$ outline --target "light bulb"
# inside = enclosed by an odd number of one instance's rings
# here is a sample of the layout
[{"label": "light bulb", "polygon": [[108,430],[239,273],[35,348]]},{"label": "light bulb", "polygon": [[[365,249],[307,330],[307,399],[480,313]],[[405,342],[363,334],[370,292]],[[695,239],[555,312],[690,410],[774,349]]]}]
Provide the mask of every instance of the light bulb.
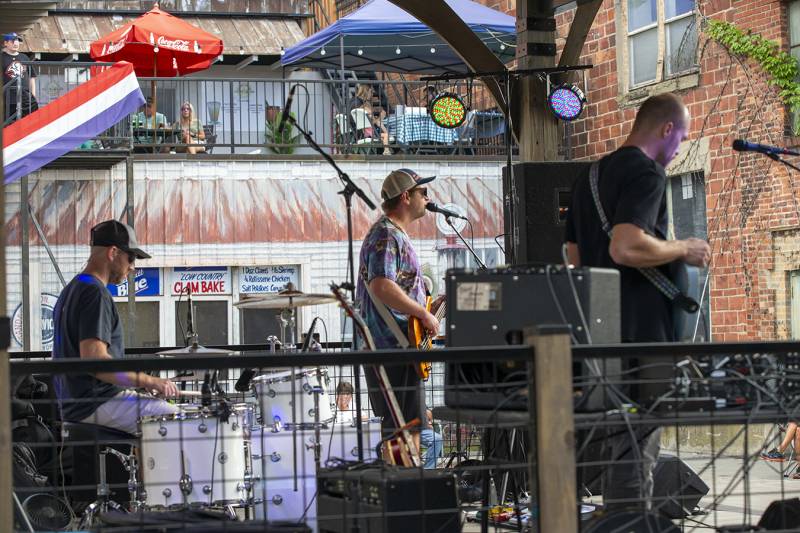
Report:
[{"label": "light bulb", "polygon": [[500,46],[500,50],[502,51],[506,49],[506,46],[505,45],[501,43]]},{"label": "light bulb", "polygon": [[401,51],[399,47],[397,47],[395,51],[395,52],[397,55],[401,54]]},{"label": "light bulb", "polygon": [[324,56],[325,54],[326,56],[326,51],[323,47],[320,52],[320,55]]},{"label": "light bulb", "polygon": [[358,49],[357,53],[359,56],[363,55],[363,51],[362,49]]},{"label": "light bulb", "polygon": [[436,51],[435,47],[431,47],[430,50],[430,51],[433,55]]}]

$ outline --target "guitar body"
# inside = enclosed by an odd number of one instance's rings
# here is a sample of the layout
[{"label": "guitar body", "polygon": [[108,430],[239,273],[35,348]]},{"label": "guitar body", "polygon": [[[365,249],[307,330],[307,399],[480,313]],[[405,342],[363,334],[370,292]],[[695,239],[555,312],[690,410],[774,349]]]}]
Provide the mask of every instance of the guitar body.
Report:
[{"label": "guitar body", "polygon": [[[682,262],[675,262],[670,265],[670,277],[682,294],[693,299],[698,302],[701,301],[703,286],[703,279],[701,275],[701,269]],[[673,305],[673,329],[676,342],[692,342],[698,317],[698,313],[690,313],[686,311],[678,305]]]},{"label": "guitar body", "polygon": [[[408,339],[411,346],[419,350],[427,350],[431,348],[433,338],[425,330],[420,320],[416,317],[409,317],[408,334]],[[431,368],[431,362],[420,362],[416,370],[420,378],[426,381],[429,379]],[[446,311],[446,302],[443,300],[435,314],[438,321],[441,321]],[[429,295],[426,299],[425,309],[429,312],[431,312],[433,300]]]}]

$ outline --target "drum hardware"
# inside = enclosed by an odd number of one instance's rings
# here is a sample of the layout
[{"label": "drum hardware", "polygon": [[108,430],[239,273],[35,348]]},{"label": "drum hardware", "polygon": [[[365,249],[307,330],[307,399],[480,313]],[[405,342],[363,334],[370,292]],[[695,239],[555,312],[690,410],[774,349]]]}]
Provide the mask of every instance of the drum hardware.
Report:
[{"label": "drum hardware", "polygon": [[276,353],[276,346],[279,344],[283,345],[282,344],[279,339],[275,336],[271,335],[267,337],[267,341],[270,346],[270,353]]},{"label": "drum hardware", "polygon": [[186,347],[182,348],[158,352],[157,355],[170,357],[174,356],[211,355],[226,355],[236,353],[229,350],[213,348],[207,348],[199,344],[199,338],[194,327],[195,320],[194,313],[194,309],[191,296],[191,289],[187,287],[188,312],[187,315],[187,329],[185,337]]},{"label": "drum hardware", "polygon": [[123,511],[122,506],[111,499],[111,492],[107,482],[107,455],[110,453],[118,459],[129,474],[128,485],[130,496],[130,506],[132,511],[137,511],[142,508],[143,502],[139,500],[139,483],[137,477],[138,466],[136,456],[134,452],[129,455],[124,454],[110,447],[99,452],[99,481],[97,487],[97,500],[89,505],[86,509],[81,520],[81,527],[90,527],[94,525],[97,516],[110,510]]}]

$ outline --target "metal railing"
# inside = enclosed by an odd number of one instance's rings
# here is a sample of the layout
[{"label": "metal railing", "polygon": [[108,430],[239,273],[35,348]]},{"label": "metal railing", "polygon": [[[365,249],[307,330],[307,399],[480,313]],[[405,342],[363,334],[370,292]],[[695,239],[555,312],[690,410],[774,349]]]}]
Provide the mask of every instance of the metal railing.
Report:
[{"label": "metal railing", "polygon": [[[297,86],[290,111],[300,127],[309,131],[319,145],[331,154],[350,154],[471,155],[502,156],[507,153],[504,133],[505,123],[484,85],[478,82],[435,87],[434,93],[447,92],[458,94],[468,106],[465,121],[459,128],[447,129],[435,126],[427,111],[428,99],[425,82],[403,80],[377,81],[306,79],[221,79],[192,77],[188,78],[139,78],[143,95],[156,98],[157,112],[164,116],[153,133],[150,121],[137,121],[135,113],[79,148],[86,149],[125,148],[144,153],[199,152],[218,154],[313,154],[309,144],[291,123],[280,133],[278,129],[284,103],[292,86]],[[39,105],[43,107],[90,78],[92,64],[81,63],[35,62]],[[190,102],[203,133],[190,143],[203,146],[188,146],[177,122],[184,102]],[[363,94],[367,87],[373,92],[371,102],[363,103],[356,95]]]},{"label": "metal railing", "polygon": [[[216,15],[223,14],[245,14],[250,13],[262,15],[267,14],[308,14],[308,2],[303,0],[161,0],[157,3],[161,9],[176,14],[207,13]],[[151,10],[154,3],[150,0],[65,0],[59,3],[58,10],[102,11],[117,12],[122,11],[145,12]]]}]

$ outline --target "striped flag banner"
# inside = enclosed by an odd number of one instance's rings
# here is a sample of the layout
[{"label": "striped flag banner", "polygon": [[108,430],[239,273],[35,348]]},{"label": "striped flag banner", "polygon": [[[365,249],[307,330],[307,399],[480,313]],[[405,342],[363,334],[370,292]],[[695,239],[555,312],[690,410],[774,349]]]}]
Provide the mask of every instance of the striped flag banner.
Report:
[{"label": "striped flag banner", "polygon": [[37,170],[106,130],[139,108],[145,102],[132,65],[126,62],[119,62],[49,104],[3,128],[3,148],[4,178],[6,184]]}]

